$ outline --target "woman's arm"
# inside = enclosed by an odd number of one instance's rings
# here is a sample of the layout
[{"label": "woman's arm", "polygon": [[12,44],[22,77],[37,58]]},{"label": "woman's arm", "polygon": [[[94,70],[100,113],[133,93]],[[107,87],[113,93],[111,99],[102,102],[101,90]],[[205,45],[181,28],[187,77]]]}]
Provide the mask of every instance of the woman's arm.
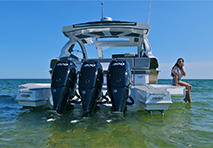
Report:
[{"label": "woman's arm", "polygon": [[186,76],[185,68],[183,66],[182,68],[182,75],[185,76]]}]

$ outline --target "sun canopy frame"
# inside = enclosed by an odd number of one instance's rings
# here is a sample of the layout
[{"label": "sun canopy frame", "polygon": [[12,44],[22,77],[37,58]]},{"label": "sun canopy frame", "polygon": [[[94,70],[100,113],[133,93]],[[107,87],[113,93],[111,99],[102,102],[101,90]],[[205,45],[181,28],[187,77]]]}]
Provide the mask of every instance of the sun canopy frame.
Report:
[{"label": "sun canopy frame", "polygon": [[59,56],[64,56],[70,54],[69,50],[76,42],[80,45],[84,58],[87,58],[87,53],[84,45],[88,45],[95,44],[97,49],[98,56],[99,58],[103,58],[102,51],[102,47],[121,47],[134,46],[138,47],[138,52],[139,58],[143,49],[141,45],[146,44],[147,48],[146,50],[147,54],[152,54],[150,45],[149,44],[147,37],[149,33],[150,29],[149,25],[147,24],[133,22],[119,21],[98,21],[94,22],[91,22],[76,24],[68,26],[63,27],[62,31],[64,35],[70,39],[70,41],[62,48],[61,55]]}]

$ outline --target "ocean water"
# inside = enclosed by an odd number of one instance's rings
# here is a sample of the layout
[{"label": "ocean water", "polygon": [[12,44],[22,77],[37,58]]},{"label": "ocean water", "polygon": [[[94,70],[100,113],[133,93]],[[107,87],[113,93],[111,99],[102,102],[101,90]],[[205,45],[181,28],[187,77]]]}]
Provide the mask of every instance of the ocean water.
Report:
[{"label": "ocean water", "polygon": [[[26,83],[48,83],[51,81],[47,79],[36,80],[32,79],[28,80],[20,79],[0,79],[0,147],[49,147],[112,147],[193,147],[213,147],[213,80],[184,80],[193,86],[191,94],[192,104],[186,103],[183,101],[183,97],[176,97],[172,98],[173,103],[165,113],[165,118],[162,118],[160,114],[155,114],[151,117],[148,112],[144,111],[134,112],[126,112],[124,118],[113,117],[110,111],[106,110],[98,110],[93,117],[86,119],[82,119],[82,113],[81,109],[76,109],[69,111],[65,111],[62,116],[58,116],[48,109],[42,108],[37,108],[33,109],[29,108],[22,108],[15,100],[18,85]],[[170,84],[171,80],[159,80],[158,84]]]}]

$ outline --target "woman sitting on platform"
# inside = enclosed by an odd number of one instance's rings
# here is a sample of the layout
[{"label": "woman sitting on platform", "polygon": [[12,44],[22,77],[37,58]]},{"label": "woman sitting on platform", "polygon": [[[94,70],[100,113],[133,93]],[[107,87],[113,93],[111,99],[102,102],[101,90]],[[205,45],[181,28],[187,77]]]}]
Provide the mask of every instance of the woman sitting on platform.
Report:
[{"label": "woman sitting on platform", "polygon": [[183,100],[186,102],[189,101],[187,102],[191,103],[190,93],[192,86],[189,84],[185,82],[181,81],[181,78],[184,76],[186,76],[186,74],[184,66],[184,60],[183,58],[179,58],[176,63],[173,67],[171,73],[172,78],[173,76],[172,83],[173,85],[178,86],[185,86],[187,90],[186,92],[186,96]]}]

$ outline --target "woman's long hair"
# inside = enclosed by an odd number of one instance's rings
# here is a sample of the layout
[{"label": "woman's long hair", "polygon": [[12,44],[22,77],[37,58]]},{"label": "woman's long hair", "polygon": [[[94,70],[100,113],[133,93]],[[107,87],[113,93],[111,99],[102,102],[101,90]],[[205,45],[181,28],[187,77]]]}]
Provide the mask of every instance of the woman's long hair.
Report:
[{"label": "woman's long hair", "polygon": [[174,73],[173,75],[172,71],[174,68],[176,66],[181,69],[181,68],[178,63],[180,59],[181,60],[184,62],[184,59],[183,58],[179,58],[175,64],[172,68],[171,72],[171,76],[174,77]]}]

